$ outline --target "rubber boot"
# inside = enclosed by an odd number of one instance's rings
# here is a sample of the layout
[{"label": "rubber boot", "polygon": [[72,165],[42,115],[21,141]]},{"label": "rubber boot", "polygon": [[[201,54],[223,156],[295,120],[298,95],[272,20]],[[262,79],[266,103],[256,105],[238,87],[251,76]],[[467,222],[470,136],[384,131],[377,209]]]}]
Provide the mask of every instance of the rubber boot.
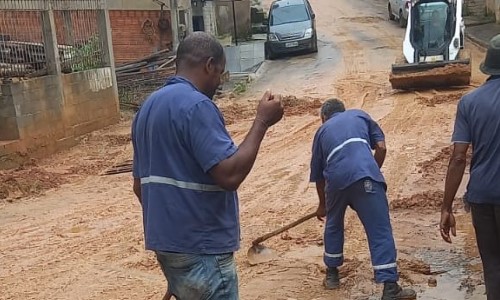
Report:
[{"label": "rubber boot", "polygon": [[416,293],[414,290],[410,289],[403,289],[396,283],[385,282],[384,287],[383,294],[381,299],[384,300],[412,300],[416,299]]},{"label": "rubber boot", "polygon": [[327,268],[326,275],[326,277],[324,281],[324,285],[327,290],[330,290],[339,288],[340,284],[339,276],[339,272],[337,268],[333,267],[334,268]]}]

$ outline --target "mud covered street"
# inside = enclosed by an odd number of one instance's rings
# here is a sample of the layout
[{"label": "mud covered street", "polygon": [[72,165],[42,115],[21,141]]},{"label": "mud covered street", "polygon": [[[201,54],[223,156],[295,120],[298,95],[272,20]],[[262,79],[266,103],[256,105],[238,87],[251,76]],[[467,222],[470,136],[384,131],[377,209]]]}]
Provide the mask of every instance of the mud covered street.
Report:
[{"label": "mud covered street", "polygon": [[[252,122],[256,101],[267,88],[285,95],[286,111],[284,119],[267,133],[253,171],[239,190],[243,244],[237,255],[241,299],[374,299],[382,287],[375,284],[364,230],[356,215],[349,209],[346,216],[345,263],[341,270],[341,290],[325,291],[322,286],[324,274],[322,236],[323,224],[314,219],[264,243],[279,253],[279,261],[251,267],[246,260],[246,252],[253,239],[295,220],[316,209],[318,200],[314,186],[308,182],[312,139],[320,123],[318,111],[322,101],[331,96],[342,98],[349,108],[362,108],[378,120],[387,137],[388,155],[383,170],[388,186],[392,223],[398,249],[401,284],[414,286],[421,299],[485,299],[481,268],[469,215],[465,214],[460,200],[456,201],[459,231],[451,246],[442,241],[438,231],[439,213],[450,150],[449,146],[457,102],[468,88],[411,92],[395,92],[389,82],[390,65],[399,56],[404,30],[387,20],[386,1],[338,0],[334,1],[310,0],[316,12],[320,47],[318,54],[289,57],[265,62],[248,91],[237,99],[219,99],[218,103],[225,116],[231,134],[237,143],[242,141]],[[19,169],[0,172],[0,299],[161,299],[166,287],[164,278],[152,254],[144,250],[141,210],[132,192],[131,174],[99,176],[100,172],[115,164],[131,159],[132,149],[129,137],[131,114],[124,114],[120,124],[86,136],[78,146],[43,160],[35,160]],[[477,69],[484,55],[481,50],[470,43],[465,44],[472,54],[473,69],[472,87],[481,84],[485,78]]]}]

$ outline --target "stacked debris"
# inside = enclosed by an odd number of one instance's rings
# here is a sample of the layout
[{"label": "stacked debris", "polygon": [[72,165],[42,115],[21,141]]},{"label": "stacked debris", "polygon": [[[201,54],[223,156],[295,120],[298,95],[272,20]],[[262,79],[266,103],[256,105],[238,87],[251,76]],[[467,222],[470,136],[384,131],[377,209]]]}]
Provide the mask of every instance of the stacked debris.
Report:
[{"label": "stacked debris", "polygon": [[[45,49],[44,45],[41,43],[18,41],[13,41],[3,35],[0,39],[0,77],[6,78],[15,77],[32,77],[47,75]],[[59,54],[61,59],[69,57],[73,53],[73,49],[71,46],[59,45]],[[64,61],[62,63],[62,69],[67,73],[71,72],[71,64]]]},{"label": "stacked debris", "polygon": [[116,75],[120,99],[120,106],[137,110],[139,106],[149,94],[156,90],[164,84],[167,78],[175,74],[175,62],[176,58],[170,50],[165,49],[135,61],[120,65],[116,67]]}]

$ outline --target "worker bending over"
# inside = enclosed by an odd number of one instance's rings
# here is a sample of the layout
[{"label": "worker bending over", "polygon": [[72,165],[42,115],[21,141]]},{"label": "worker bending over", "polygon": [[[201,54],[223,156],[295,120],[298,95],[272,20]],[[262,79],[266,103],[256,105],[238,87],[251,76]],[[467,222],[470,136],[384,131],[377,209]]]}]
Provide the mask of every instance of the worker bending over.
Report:
[{"label": "worker bending over", "polygon": [[[390,222],[385,180],[380,170],[385,159],[386,149],[383,132],[376,122],[366,113],[360,110],[346,110],[342,101],[336,99],[326,100],[321,109],[321,117],[323,124],[317,132],[314,138],[312,153],[310,181],[316,183],[320,203],[317,212],[317,216],[321,221],[326,215],[326,223],[324,235],[325,252],[324,261],[327,266],[327,272],[324,284],[327,289],[334,289],[339,287],[339,273],[337,268],[343,264],[344,258],[343,252],[344,236],[344,217],[348,205],[357,212],[367,234],[375,276],[376,283],[384,283],[382,300],[403,299],[416,299],[416,292],[410,289],[403,289],[397,284],[398,278],[396,259],[396,250]],[[375,155],[372,155],[371,149],[375,149]]]}]

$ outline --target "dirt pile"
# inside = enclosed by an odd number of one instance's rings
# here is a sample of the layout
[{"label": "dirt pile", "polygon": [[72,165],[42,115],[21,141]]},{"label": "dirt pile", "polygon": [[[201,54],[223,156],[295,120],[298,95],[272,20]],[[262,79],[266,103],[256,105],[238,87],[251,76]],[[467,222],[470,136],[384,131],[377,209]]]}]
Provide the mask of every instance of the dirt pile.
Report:
[{"label": "dirt pile", "polygon": [[[422,173],[422,177],[425,178],[431,177],[433,178],[437,176],[443,176],[446,172],[449,161],[451,157],[453,148],[451,146],[445,147],[440,150],[432,159],[422,162],[417,165],[420,168],[418,173]],[[467,168],[469,167],[472,157],[472,151],[470,147],[467,156]]]},{"label": "dirt pile", "polygon": [[[232,100],[228,100],[226,101],[220,101],[218,104],[219,108],[223,114],[226,125],[230,125],[240,121],[246,120],[255,117],[256,109],[258,103],[254,101],[250,102],[243,101],[239,102]],[[322,103],[319,99],[306,97],[299,98],[291,95],[283,96],[282,100],[284,108],[284,112],[285,116],[297,116],[310,114],[315,115],[319,115],[319,110],[321,107]]]},{"label": "dirt pile", "polygon": [[[411,196],[407,197],[400,198],[393,200],[390,204],[390,208],[394,210],[399,209],[427,208],[435,209],[440,208],[443,200],[444,192],[441,190],[436,190],[432,191],[426,191],[421,193],[417,193]],[[463,208],[463,198],[459,197],[454,202],[456,208]]]},{"label": "dirt pile", "polygon": [[443,196],[443,191],[425,191],[427,192],[419,193],[415,194],[409,197],[400,198],[393,200],[390,204],[391,209],[399,209],[422,208],[436,208],[440,207],[442,202]]},{"label": "dirt pile", "polygon": [[304,115],[308,114],[315,115],[319,115],[319,110],[321,107],[322,103],[319,99],[306,97],[302,98],[298,98],[294,96],[284,96],[282,101],[285,109],[285,116]]},{"label": "dirt pile", "polygon": [[15,199],[23,198],[23,197],[40,195],[45,191],[49,189],[55,188],[68,181],[64,174],[48,171],[36,165],[26,165],[13,170],[4,171],[0,171],[0,178],[2,179],[0,182],[0,200],[6,200],[11,203]]},{"label": "dirt pile", "polygon": [[252,103],[244,102],[240,103],[233,101],[226,101],[228,102],[220,103],[219,107],[224,117],[226,125],[230,125],[236,123],[236,122],[245,120],[255,116],[256,107],[257,103]]},{"label": "dirt pile", "polygon": [[61,152],[47,159],[38,161],[33,160],[15,169],[0,171],[0,200],[5,200],[9,202],[26,197],[40,195],[50,189],[56,188],[77,178],[85,177],[91,175],[95,176],[114,164],[116,158],[124,155],[124,148],[131,145],[131,140],[130,133],[118,134],[104,134],[104,130],[100,130],[86,135],[79,139],[79,144],[70,150]]},{"label": "dirt pile", "polygon": [[439,93],[431,96],[430,97],[422,95],[417,96],[416,100],[420,103],[427,106],[432,107],[433,107],[440,104],[451,103],[455,103],[466,93],[464,90],[460,92]]}]

